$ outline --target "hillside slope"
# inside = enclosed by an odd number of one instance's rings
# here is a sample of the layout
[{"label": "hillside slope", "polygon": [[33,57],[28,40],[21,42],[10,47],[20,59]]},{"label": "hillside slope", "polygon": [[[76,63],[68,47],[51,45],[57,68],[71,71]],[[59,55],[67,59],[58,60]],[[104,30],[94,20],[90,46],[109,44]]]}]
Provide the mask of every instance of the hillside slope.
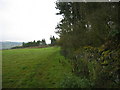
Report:
[{"label": "hillside slope", "polygon": [[22,46],[22,42],[10,42],[6,41],[4,42],[0,42],[0,50],[3,49],[9,49],[16,46]]}]

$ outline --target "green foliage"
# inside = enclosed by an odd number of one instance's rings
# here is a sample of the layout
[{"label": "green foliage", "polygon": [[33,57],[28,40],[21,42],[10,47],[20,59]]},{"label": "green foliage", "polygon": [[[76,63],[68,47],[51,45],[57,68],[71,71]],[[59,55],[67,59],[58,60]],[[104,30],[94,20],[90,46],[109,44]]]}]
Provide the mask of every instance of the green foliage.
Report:
[{"label": "green foliage", "polygon": [[[70,56],[74,53],[73,52],[80,48],[85,46],[89,46],[98,47],[108,42],[109,38],[111,41],[109,42],[115,42],[112,44],[113,43],[109,43],[105,46],[110,46],[106,48],[117,48],[120,43],[119,36],[120,38],[120,32],[119,34],[120,29],[118,16],[119,4],[117,3],[86,3],[68,2],[57,2],[56,5],[56,9],[59,9],[59,13],[56,14],[58,15],[62,15],[63,17],[63,18],[57,26],[56,29],[57,29],[56,33],[60,36],[60,46],[61,46],[65,56]],[[114,38],[110,38],[114,36]]]},{"label": "green foliage", "polygon": [[[95,85],[95,87],[119,87],[120,81],[120,63],[119,58],[120,54],[120,50],[105,50],[101,48],[95,48],[90,46],[86,46],[86,47],[83,48],[85,49],[77,50],[75,53],[75,55],[80,56],[82,55],[82,57],[77,57],[77,61],[76,61],[78,69],[76,71],[80,76],[82,76],[80,75],[85,76],[91,80],[89,81],[92,81]],[[82,69],[85,72],[81,72]]]},{"label": "green foliage", "polygon": [[60,84],[62,88],[89,88],[93,86],[94,84],[89,81],[89,80],[85,78],[81,78],[73,75],[65,75],[67,76],[63,79],[65,80],[62,80]]},{"label": "green foliage", "polygon": [[111,30],[111,32],[109,32],[109,37],[114,37],[119,34],[120,36],[120,31],[118,30]]},{"label": "green foliage", "polygon": [[42,39],[42,41],[38,40],[36,43],[35,39],[33,42],[24,43],[23,41],[22,47],[29,47],[40,46],[47,45],[45,39]]},{"label": "green foliage", "polygon": [[[58,2],[56,4],[56,8],[59,9],[59,13],[56,13],[63,16],[63,18],[57,26],[56,28],[58,33],[60,37],[60,47],[61,45],[63,55],[71,59],[73,68],[73,72],[78,76],[85,77],[95,84],[94,88],[95,87],[119,87],[120,79],[120,63],[119,59],[120,59],[119,54],[120,42],[119,37],[120,39],[120,29],[118,16],[119,4],[117,3],[84,3],[68,2],[64,3]],[[69,87],[76,87],[77,83],[73,83],[74,79],[66,80],[66,86],[68,82]]]},{"label": "green foliage", "polygon": [[50,37],[51,43],[52,47],[53,46],[57,44],[56,41],[58,39],[53,36]]}]

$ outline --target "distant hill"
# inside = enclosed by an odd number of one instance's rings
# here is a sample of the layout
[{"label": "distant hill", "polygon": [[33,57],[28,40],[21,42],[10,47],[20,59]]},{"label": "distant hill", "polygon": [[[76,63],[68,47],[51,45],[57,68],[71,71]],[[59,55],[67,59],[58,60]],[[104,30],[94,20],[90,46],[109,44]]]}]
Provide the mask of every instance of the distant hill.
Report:
[{"label": "distant hill", "polygon": [[5,42],[0,42],[0,50],[3,49],[9,49],[16,46],[22,46],[22,42],[15,42],[3,41]]}]

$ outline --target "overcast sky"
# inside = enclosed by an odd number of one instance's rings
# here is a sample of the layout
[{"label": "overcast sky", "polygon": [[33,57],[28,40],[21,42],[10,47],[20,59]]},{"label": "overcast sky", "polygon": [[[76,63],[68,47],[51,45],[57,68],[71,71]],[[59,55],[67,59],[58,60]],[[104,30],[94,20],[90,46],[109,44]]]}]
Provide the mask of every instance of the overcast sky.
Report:
[{"label": "overcast sky", "polygon": [[53,3],[57,0],[0,0],[0,41],[11,41],[24,42],[36,40],[42,40],[40,39],[45,38],[48,44],[49,42],[50,44],[50,40],[49,39],[51,35],[55,35],[53,36],[58,37],[55,33],[55,28],[57,24],[60,20],[61,16],[54,15],[59,11],[55,9],[55,3]]}]

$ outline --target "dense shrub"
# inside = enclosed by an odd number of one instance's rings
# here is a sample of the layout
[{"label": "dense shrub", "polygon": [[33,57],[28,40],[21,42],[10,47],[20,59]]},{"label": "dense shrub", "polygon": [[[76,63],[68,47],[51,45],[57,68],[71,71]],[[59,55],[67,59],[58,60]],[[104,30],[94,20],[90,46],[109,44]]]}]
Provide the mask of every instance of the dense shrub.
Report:
[{"label": "dense shrub", "polygon": [[72,75],[68,75],[61,81],[60,86],[63,88],[88,88],[93,87],[94,84],[90,82],[87,78],[82,78]]},{"label": "dense shrub", "polygon": [[120,81],[120,62],[119,60],[120,52],[119,48],[118,50],[106,50],[102,48],[97,48],[89,46],[84,47],[83,49],[75,51],[74,58],[75,56],[77,57],[73,59],[75,67],[76,65],[77,67],[78,68],[74,67],[75,74],[76,73],[80,76],[82,75],[89,79],[93,82],[94,82],[96,87],[119,87]]}]

